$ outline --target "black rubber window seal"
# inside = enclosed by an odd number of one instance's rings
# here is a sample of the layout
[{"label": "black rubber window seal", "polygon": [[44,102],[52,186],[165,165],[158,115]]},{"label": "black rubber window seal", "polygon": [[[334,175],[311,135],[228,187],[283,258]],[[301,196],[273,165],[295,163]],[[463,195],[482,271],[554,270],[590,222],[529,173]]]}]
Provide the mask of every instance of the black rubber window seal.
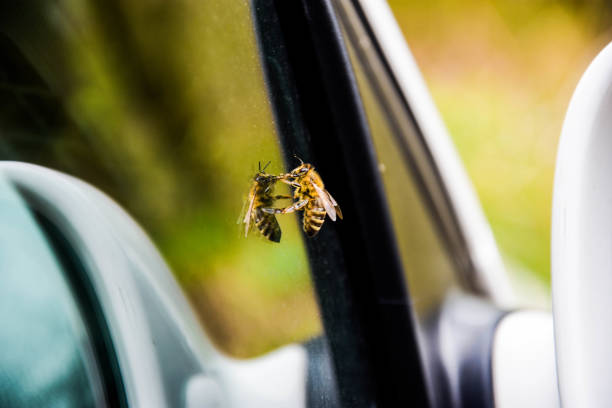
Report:
[{"label": "black rubber window seal", "polygon": [[376,158],[361,100],[336,17],[329,0],[253,0],[253,13],[269,94],[288,169],[297,164],[294,154],[315,165],[325,181],[326,186],[342,207],[345,220],[334,223],[328,220],[316,238],[306,240],[312,275],[339,390],[341,404],[346,407],[367,407],[430,406],[417,343],[414,318]]}]

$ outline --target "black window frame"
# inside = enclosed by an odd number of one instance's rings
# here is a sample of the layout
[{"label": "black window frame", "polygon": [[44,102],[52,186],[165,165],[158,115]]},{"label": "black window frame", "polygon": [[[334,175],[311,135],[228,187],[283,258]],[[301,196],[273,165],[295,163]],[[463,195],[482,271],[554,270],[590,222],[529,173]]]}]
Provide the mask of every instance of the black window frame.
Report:
[{"label": "black window frame", "polygon": [[317,237],[306,241],[312,276],[335,371],[341,403],[345,407],[400,406],[429,406],[429,398],[418,347],[413,313],[376,157],[356,82],[332,4],[326,0],[307,0],[292,2],[280,0],[254,0],[253,9],[267,83],[287,166],[291,169],[296,163],[294,155],[314,164],[323,177],[327,187],[341,205],[346,221],[328,224]]}]

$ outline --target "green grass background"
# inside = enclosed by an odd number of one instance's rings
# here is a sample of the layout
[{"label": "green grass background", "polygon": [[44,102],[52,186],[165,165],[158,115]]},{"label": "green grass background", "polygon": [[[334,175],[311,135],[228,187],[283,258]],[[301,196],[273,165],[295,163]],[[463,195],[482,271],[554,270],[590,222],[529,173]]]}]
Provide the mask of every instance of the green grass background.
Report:
[{"label": "green grass background", "polygon": [[476,190],[510,271],[526,270],[548,285],[550,278],[550,226],[553,177],[557,145],[566,109],[575,86],[591,60],[612,38],[610,14],[611,6],[603,1],[489,0],[434,0],[430,1],[390,0],[390,5],[422,72]]}]

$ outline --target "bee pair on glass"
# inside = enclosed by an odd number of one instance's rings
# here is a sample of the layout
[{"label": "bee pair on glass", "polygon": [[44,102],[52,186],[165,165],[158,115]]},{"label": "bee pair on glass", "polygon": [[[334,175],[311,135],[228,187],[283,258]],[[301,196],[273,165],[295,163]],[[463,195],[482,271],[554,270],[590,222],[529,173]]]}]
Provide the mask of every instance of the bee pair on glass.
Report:
[{"label": "bee pair on glass", "polygon": [[[338,216],[342,220],[342,213],[336,201],[324,187],[323,181],[312,165],[304,162],[298,158],[300,165],[288,173],[282,174],[276,176],[265,172],[269,162],[262,168],[259,162],[259,172],[255,175],[248,197],[248,206],[243,221],[245,225],[245,238],[248,234],[251,224],[254,224],[262,235],[269,240],[275,242],[280,242],[281,230],[276,218],[276,214],[286,214],[298,211],[303,211],[303,229],[308,237],[313,237],[319,232],[325,220],[326,215],[334,222]],[[273,195],[275,184],[279,181],[289,185],[293,190],[293,195]],[[274,202],[282,199],[293,199],[294,203],[284,208],[273,208]]]}]

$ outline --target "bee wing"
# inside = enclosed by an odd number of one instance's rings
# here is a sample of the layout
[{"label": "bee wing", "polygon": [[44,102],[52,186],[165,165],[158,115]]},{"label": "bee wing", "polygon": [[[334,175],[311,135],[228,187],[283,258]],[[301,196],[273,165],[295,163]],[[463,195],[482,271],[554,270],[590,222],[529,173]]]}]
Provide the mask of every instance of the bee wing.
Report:
[{"label": "bee wing", "polygon": [[245,237],[247,237],[250,225],[251,215],[253,210],[255,198],[254,190],[249,193],[249,205],[244,217],[243,222],[244,224],[245,222]]},{"label": "bee wing", "polygon": [[311,183],[313,187],[317,193],[320,201],[331,220],[334,221],[336,220],[336,213],[332,199],[328,192],[320,187],[315,183]]},{"label": "bee wing", "polygon": [[341,210],[337,202],[336,201],[326,189],[325,191],[329,197],[336,211],[337,216],[341,219],[343,219],[342,211]]},{"label": "bee wing", "polygon": [[243,199],[243,204],[240,211],[239,215],[236,221],[236,224],[241,224],[243,221],[244,215],[248,205],[249,200],[248,198],[244,200]]}]

